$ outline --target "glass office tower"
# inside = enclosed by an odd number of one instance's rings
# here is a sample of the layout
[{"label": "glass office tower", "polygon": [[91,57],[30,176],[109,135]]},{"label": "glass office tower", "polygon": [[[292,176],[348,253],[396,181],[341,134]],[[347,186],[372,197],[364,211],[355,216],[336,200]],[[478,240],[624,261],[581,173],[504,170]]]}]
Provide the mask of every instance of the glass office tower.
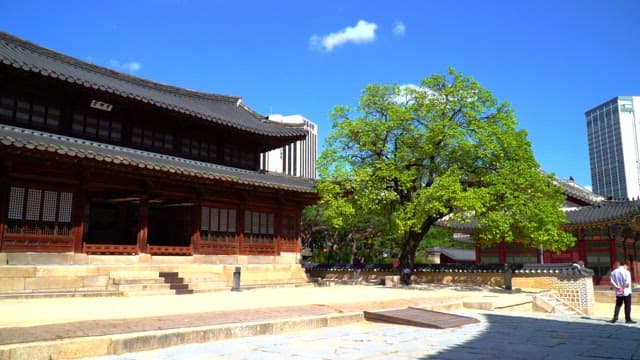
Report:
[{"label": "glass office tower", "polygon": [[640,96],[619,96],[589,110],[585,114],[586,118],[591,176],[593,192],[597,194],[617,199],[634,199],[640,197],[640,148],[639,144],[640,126]]}]

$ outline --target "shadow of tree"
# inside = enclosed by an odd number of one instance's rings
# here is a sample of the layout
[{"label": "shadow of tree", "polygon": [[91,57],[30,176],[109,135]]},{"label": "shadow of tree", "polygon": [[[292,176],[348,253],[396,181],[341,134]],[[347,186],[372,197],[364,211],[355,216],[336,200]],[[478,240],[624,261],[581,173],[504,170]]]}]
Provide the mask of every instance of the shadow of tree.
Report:
[{"label": "shadow of tree", "polygon": [[[525,316],[519,316],[485,313],[481,315],[483,329],[474,336],[463,337],[464,329],[457,330],[461,336],[452,336],[449,345],[443,350],[420,357],[418,359],[494,359],[498,358],[515,359],[640,359],[640,325],[612,324],[605,321],[585,318],[568,319],[564,317],[533,313]],[[475,324],[465,327],[479,326]]]}]

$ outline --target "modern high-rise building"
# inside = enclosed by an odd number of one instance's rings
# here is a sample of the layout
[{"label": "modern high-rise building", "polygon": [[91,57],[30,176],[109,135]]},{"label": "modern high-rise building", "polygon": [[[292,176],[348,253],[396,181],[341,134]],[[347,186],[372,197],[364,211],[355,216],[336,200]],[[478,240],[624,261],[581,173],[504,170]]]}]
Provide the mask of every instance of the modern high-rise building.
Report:
[{"label": "modern high-rise building", "polygon": [[317,138],[317,125],[301,115],[294,115],[286,116],[276,114],[268,116],[268,120],[288,126],[302,128],[307,132],[307,137],[278,149],[267,152],[260,155],[260,168],[267,171],[283,173],[289,175],[308,178],[316,178]]},{"label": "modern high-rise building", "polygon": [[640,197],[640,96],[618,96],[585,112],[586,117],[591,177],[593,192],[597,194],[618,199],[634,199]]}]

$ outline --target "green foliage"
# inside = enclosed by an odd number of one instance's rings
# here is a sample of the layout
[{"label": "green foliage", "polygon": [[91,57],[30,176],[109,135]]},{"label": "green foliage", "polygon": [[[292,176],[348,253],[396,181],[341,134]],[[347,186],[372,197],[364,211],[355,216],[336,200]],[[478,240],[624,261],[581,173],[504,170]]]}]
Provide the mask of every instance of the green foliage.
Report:
[{"label": "green foliage", "polygon": [[319,160],[319,191],[326,222],[335,228],[364,231],[373,229],[396,243],[401,252],[401,263],[412,266],[418,247],[435,222],[446,217],[451,222],[477,221],[476,240],[483,246],[490,246],[501,241],[518,241],[531,246],[544,245],[545,249],[560,250],[572,245],[573,237],[558,230],[565,219],[560,207],[564,199],[561,189],[553,184],[551,177],[542,173],[534,157],[525,130],[518,130],[514,112],[507,103],[499,103],[492,94],[471,78],[451,69],[444,75],[432,75],[415,87],[402,87],[395,85],[369,85],[364,89],[357,109],[337,105],[332,114],[333,129],[327,141],[326,148]]}]

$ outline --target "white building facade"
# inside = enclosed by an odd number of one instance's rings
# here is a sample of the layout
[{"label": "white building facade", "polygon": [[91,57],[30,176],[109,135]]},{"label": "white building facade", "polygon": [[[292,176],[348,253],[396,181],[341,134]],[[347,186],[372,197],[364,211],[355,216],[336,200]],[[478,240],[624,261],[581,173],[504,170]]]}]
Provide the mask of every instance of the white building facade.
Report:
[{"label": "white building facade", "polygon": [[588,142],[592,187],[594,193],[616,199],[634,199],[640,197],[640,96],[619,96],[589,110],[585,114],[587,125]]},{"label": "white building facade", "polygon": [[284,147],[260,154],[260,168],[266,171],[283,173],[288,175],[316,179],[317,140],[318,134],[317,129],[317,125],[301,115],[292,115],[286,116],[275,114],[268,117],[269,121],[285,124],[287,126],[304,128],[307,133],[307,137],[303,140],[297,141]]}]

